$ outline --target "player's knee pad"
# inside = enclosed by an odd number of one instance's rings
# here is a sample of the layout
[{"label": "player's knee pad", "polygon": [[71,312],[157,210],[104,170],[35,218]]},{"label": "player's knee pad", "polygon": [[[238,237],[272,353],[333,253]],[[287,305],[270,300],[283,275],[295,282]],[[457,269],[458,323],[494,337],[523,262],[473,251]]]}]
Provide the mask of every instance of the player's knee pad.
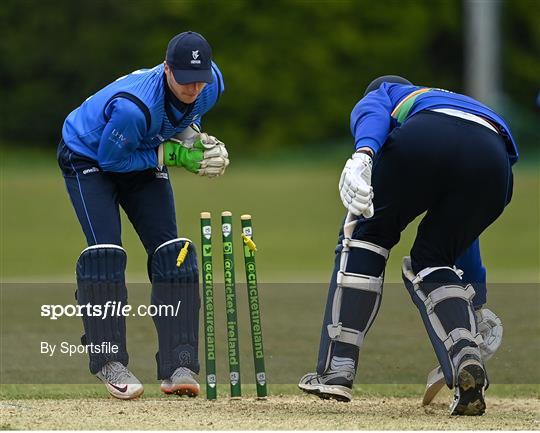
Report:
[{"label": "player's knee pad", "polygon": [[[460,284],[460,271],[455,268],[443,267],[425,268],[415,275],[412,270],[410,257],[404,257],[402,268],[404,283],[419,311],[440,364],[448,387],[454,387],[456,379],[456,369],[465,357],[473,357],[479,360],[481,359],[480,351],[478,347],[482,342],[482,337],[478,332],[472,302],[475,293],[472,286]],[[431,283],[429,275],[438,272],[437,279],[453,282],[449,284]]]},{"label": "player's knee pad", "polygon": [[127,302],[127,291],[125,283],[125,271],[127,258],[125,250],[120,246],[109,244],[99,244],[86,248],[81,254],[76,264],[77,286],[76,298],[80,305],[100,306],[102,313],[98,315],[97,308],[92,307],[90,311],[83,309],[83,322],[85,333],[81,340],[85,344],[100,345],[104,343],[110,343],[110,349],[114,345],[119,350],[116,354],[112,350],[101,353],[90,352],[90,371],[95,375],[107,362],[117,361],[127,365],[128,361],[128,355],[126,350],[125,325],[125,316],[118,314],[120,303],[124,306]]},{"label": "player's knee pad", "polygon": [[185,367],[197,373],[199,369],[198,352],[198,335],[200,302],[199,289],[199,276],[196,251],[192,242],[187,239],[179,238],[164,243],[156,249],[151,260],[152,282],[152,304],[157,306],[157,314],[153,318],[158,333],[159,349],[156,356],[158,367],[158,379],[168,379],[178,367]]},{"label": "player's knee pad", "polygon": [[[336,274],[335,289],[327,306],[328,309],[325,322],[328,341],[325,360],[319,359],[320,367],[324,361],[325,370],[330,367],[333,351],[332,346],[336,343],[345,343],[356,347],[354,354],[361,348],[365,336],[374,320],[379,308],[382,292],[384,270],[389,251],[386,249],[372,243],[346,238],[343,240]],[[319,356],[324,355],[322,350]],[[343,353],[342,355],[351,355]]]}]

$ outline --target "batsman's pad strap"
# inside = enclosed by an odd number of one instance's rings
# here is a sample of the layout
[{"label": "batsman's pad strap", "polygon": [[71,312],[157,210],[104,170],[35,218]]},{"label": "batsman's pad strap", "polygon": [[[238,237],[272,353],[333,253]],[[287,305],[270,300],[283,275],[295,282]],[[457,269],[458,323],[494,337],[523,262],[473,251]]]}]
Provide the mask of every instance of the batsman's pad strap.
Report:
[{"label": "batsman's pad strap", "polygon": [[471,356],[477,359],[482,359],[481,354],[479,348],[469,347],[471,346],[467,346],[463,348],[452,358],[453,365],[455,366],[456,370],[460,364],[462,360],[465,356]]},{"label": "batsman's pad strap", "polygon": [[353,239],[345,238],[342,242],[343,248],[362,248],[376,253],[382,256],[387,259],[389,255],[389,250],[372,243],[364,241]]},{"label": "batsman's pad strap", "polygon": [[420,291],[418,296],[422,299],[423,298],[428,314],[430,314],[438,303],[451,298],[459,298],[469,302],[471,301],[475,294],[474,288],[470,285],[464,287],[456,285],[445,285],[447,286],[442,286],[432,291],[426,296]]},{"label": "batsman's pad strap", "polygon": [[448,351],[460,340],[468,340],[476,343],[479,336],[481,342],[481,336],[476,333],[476,324],[474,314],[467,294],[465,294],[466,291],[463,287],[461,291],[464,296],[450,297],[449,296],[439,300],[441,302],[448,299],[457,298],[463,299],[468,303],[469,317],[469,322],[470,330],[463,328],[456,328],[448,333],[445,330],[434,308],[436,304],[432,303],[428,297],[426,297],[418,285],[414,285],[414,290],[419,299],[423,302],[427,316],[434,330]]},{"label": "batsman's pad strap", "polygon": [[199,276],[196,251],[190,239],[178,238],[167,242],[161,245],[156,249],[151,261],[152,281],[152,304],[158,306],[171,306],[176,314],[168,315],[160,314],[153,317],[158,335],[159,348],[156,358],[158,362],[158,379],[168,379],[178,367],[186,367],[198,374],[199,369],[198,346],[199,311],[200,307],[199,286]]},{"label": "batsman's pad strap", "polygon": [[[369,242],[353,238],[353,234],[359,218],[349,212],[343,224],[341,242],[336,249],[337,255],[332,280],[330,284],[323,325],[317,367],[317,372],[321,374],[330,368],[332,358],[336,350],[346,352],[351,359],[356,357],[363,344],[364,339],[372,324],[377,314],[382,296],[382,289],[385,263],[389,255],[389,250]],[[342,346],[341,343],[345,343],[350,346]]]},{"label": "batsman's pad strap", "polygon": [[449,270],[453,272],[461,278],[463,274],[463,271],[455,267],[449,267],[443,266],[441,267],[430,267],[423,269],[416,275],[414,280],[412,282],[413,284],[417,284],[423,281],[425,277],[436,271],[443,270]]},{"label": "batsman's pad strap", "polygon": [[450,351],[459,341],[463,340],[467,340],[473,342],[477,345],[481,344],[483,340],[480,334],[474,334],[470,331],[466,329],[462,328],[456,328],[451,331],[447,334],[447,338],[443,340],[447,351]]},{"label": "batsman's pad strap", "polygon": [[331,340],[351,344],[360,347],[362,346],[364,335],[363,333],[357,330],[351,328],[343,327],[341,323],[336,324],[330,324],[327,326],[328,334]]},{"label": "batsman's pad strap", "polygon": [[[475,293],[473,287],[469,285],[465,287],[454,285],[441,286],[433,290],[426,296],[418,284],[414,284],[413,289],[418,297],[424,304],[426,312],[433,328],[447,349],[448,351],[459,341],[465,339],[475,342],[475,336],[481,337],[476,332],[476,322],[474,312],[471,305],[471,301]],[[447,334],[438,317],[435,311],[435,306],[443,301],[456,298],[461,299],[467,302],[469,313],[469,321],[470,331],[463,328],[457,328]],[[471,332],[475,333],[474,337]]]},{"label": "batsman's pad strap", "polygon": [[[427,268],[415,275],[412,270],[410,257],[405,257],[403,261],[403,279],[407,288],[420,312],[443,371],[447,385],[451,387],[456,384],[455,370],[463,356],[469,354],[481,359],[479,348],[474,346],[480,345],[483,341],[481,335],[477,332],[476,319],[472,304],[472,299],[475,294],[473,287],[469,285],[464,287],[457,284],[444,285],[437,287],[425,294],[423,290],[429,290],[425,283],[421,284],[422,280],[432,272],[443,269],[451,271],[461,276],[458,270],[448,267]],[[438,308],[446,308],[444,302],[451,299],[464,301],[466,305],[460,304],[466,309],[468,316],[468,323],[464,324],[469,328],[459,327],[446,331],[439,317],[435,308],[438,304],[442,305]],[[463,347],[463,341],[470,342]],[[451,314],[448,309],[445,314]],[[457,354],[453,353],[458,350]],[[455,304],[451,304],[455,308]]]},{"label": "batsman's pad strap", "polygon": [[[346,238],[343,241],[343,248],[341,252],[339,269],[336,275],[336,288],[333,299],[332,306],[332,322],[327,325],[327,329],[328,335],[331,340],[354,345],[360,348],[362,346],[365,334],[371,325],[377,312],[382,292],[383,280],[382,276],[373,276],[346,271],[351,247],[366,250],[380,255],[386,259],[388,257],[389,251],[377,245],[368,242]],[[370,316],[368,317],[365,325],[365,329],[361,330],[343,326],[341,321],[343,289],[352,289],[376,294]]]},{"label": "batsman's pad strap", "polygon": [[[103,307],[107,305],[127,305],[127,291],[125,283],[125,272],[127,257],[124,249],[116,245],[100,244],[86,248],[79,257],[76,265],[77,285],[76,299],[80,305],[99,305]],[[106,316],[104,312],[101,316],[88,316],[87,311],[83,309],[83,322],[85,333],[82,339],[85,343],[99,345],[108,342],[118,347],[118,353],[90,353],[90,371],[95,375],[107,362],[118,361],[127,366],[128,360],[125,335],[125,317],[109,312]]]},{"label": "batsman's pad strap", "polygon": [[374,277],[366,275],[350,273],[339,271],[337,275],[337,284],[341,287],[372,292],[379,294],[382,292],[383,279],[379,277]]},{"label": "batsman's pad strap", "polygon": [[455,369],[451,361],[447,350],[443,342],[446,338],[445,334],[441,341],[440,331],[441,325],[433,313],[428,315],[425,306],[425,295],[422,300],[418,294],[417,285],[413,284],[415,276],[411,268],[411,262],[409,257],[403,258],[402,273],[404,283],[412,299],[419,311],[423,322],[440,364],[446,383],[449,387],[453,387],[455,378]]}]

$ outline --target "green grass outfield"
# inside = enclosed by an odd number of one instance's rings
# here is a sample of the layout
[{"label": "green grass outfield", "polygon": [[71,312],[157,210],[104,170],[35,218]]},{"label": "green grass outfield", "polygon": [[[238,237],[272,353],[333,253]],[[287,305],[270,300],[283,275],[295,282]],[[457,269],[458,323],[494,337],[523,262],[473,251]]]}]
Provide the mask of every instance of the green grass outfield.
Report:
[{"label": "green grass outfield", "polygon": [[[298,393],[295,384],[300,376],[314,367],[328,279],[330,274],[338,228],[344,213],[337,192],[337,184],[345,157],[335,154],[311,160],[298,159],[235,160],[233,154],[231,167],[223,178],[210,180],[198,177],[179,169],[171,172],[176,199],[180,235],[191,238],[199,245],[199,213],[204,210],[212,211],[216,233],[221,210],[233,211],[238,236],[240,214],[251,213],[253,217],[261,293],[263,330],[270,390],[273,395]],[[43,303],[73,303],[75,262],[85,243],[54,158],[54,153],[17,152],[2,147],[0,271],[2,282],[2,399],[100,397],[104,391],[87,372],[87,358],[83,355],[65,359],[49,358],[39,354],[39,342],[44,339],[77,343],[82,327],[79,318],[50,321],[39,316],[39,305]],[[482,235],[481,244],[490,284],[489,305],[504,320],[505,332],[503,346],[487,366],[493,383],[489,393],[502,397],[522,396],[538,398],[540,346],[539,283],[539,207],[540,190],[538,164],[536,160],[516,166],[514,199],[500,219]],[[409,250],[415,232],[416,222],[404,232],[401,243],[393,249],[387,269],[386,286],[381,310],[363,349],[358,377],[357,395],[419,396],[427,373],[436,362],[417,312],[400,281],[400,260]],[[157,397],[154,359],[156,345],[154,328],[149,318],[128,318],[128,346],[130,350],[130,367],[149,386],[146,396]],[[146,278],[146,256],[134,230],[123,215],[123,237],[128,256],[128,285],[131,303],[148,303],[150,291]],[[250,352],[245,287],[238,286],[243,377],[245,384],[253,383],[253,370]],[[218,378],[222,384],[226,375],[223,321],[223,289],[216,286],[216,322],[218,326]],[[220,242],[216,242],[214,263],[217,282],[221,277]],[[240,251],[237,247],[237,281],[243,281]],[[463,218],[466,225],[467,209],[456,209],[456,218]],[[70,383],[85,383],[84,387],[73,387]]]},{"label": "green grass outfield", "polygon": [[[263,281],[326,282],[329,278],[338,228],[345,213],[337,192],[337,182],[349,148],[341,146],[338,151],[329,155],[305,152],[316,157],[306,160],[297,155],[291,159],[279,158],[236,161],[232,151],[232,162],[225,176],[217,179],[200,178],[182,169],[170,170],[175,193],[179,234],[199,242],[199,213],[204,210],[211,211],[216,229],[221,210],[231,210],[236,219],[238,231],[240,213],[252,213],[256,240],[259,247],[258,262],[259,279]],[[76,258],[85,246],[85,241],[68,198],[55,158],[55,152],[22,152],[0,147],[2,223],[0,247],[0,274],[5,281],[71,281]],[[490,282],[540,282],[539,262],[540,188],[539,159],[529,160],[525,156],[515,170],[514,198],[501,217],[481,237],[483,257]],[[146,281],[146,256],[134,230],[122,213],[124,245],[128,253],[128,281]],[[402,234],[402,240],[393,250],[387,269],[386,281],[400,281],[400,259],[409,252],[416,227],[416,221]],[[462,218],[466,224],[467,209],[456,209],[456,218]]]}]

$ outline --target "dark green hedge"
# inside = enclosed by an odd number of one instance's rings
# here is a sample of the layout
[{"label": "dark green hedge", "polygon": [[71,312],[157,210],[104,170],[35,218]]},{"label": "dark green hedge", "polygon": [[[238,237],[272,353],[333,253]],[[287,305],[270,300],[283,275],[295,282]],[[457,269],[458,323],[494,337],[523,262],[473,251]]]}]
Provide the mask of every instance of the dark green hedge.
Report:
[{"label": "dark green hedge", "polygon": [[[462,91],[463,61],[462,3],[456,0],[274,1],[4,1],[0,5],[1,41],[1,137],[6,142],[56,143],[64,117],[85,98],[115,78],[136,69],[153,66],[163,60],[167,42],[174,34],[190,29],[203,33],[213,46],[214,56],[225,76],[226,92],[219,104],[206,118],[204,127],[231,145],[278,151],[286,146],[324,143],[329,140],[348,139],[348,115],[368,82],[376,76],[390,73],[404,75],[414,82]],[[507,1],[503,6],[504,89],[514,101],[532,112],[540,75],[540,2],[536,0]]]}]

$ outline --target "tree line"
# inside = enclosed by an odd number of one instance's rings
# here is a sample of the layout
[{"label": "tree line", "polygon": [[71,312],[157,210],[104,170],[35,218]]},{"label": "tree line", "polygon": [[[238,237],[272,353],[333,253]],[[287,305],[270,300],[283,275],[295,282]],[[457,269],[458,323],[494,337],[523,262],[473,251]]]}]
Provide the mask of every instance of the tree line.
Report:
[{"label": "tree line", "polygon": [[[87,97],[116,78],[137,69],[154,66],[163,61],[167,43],[172,36],[186,30],[201,32],[212,45],[215,60],[224,74],[226,90],[219,103],[204,119],[204,125],[211,133],[239,148],[272,151],[284,147],[324,144],[330,139],[347,139],[349,134],[349,114],[367,84],[378,75],[400,74],[414,83],[463,91],[463,4],[459,1],[446,0],[268,1],[68,1],[24,1],[6,0],[0,6],[0,21],[3,31],[0,47],[2,62],[0,72],[2,98],[0,131],[2,142],[54,146],[58,141],[64,118]],[[540,74],[540,3],[536,0],[504,1],[502,14],[503,36],[502,68],[505,92],[511,101],[531,113],[534,109]]]}]

